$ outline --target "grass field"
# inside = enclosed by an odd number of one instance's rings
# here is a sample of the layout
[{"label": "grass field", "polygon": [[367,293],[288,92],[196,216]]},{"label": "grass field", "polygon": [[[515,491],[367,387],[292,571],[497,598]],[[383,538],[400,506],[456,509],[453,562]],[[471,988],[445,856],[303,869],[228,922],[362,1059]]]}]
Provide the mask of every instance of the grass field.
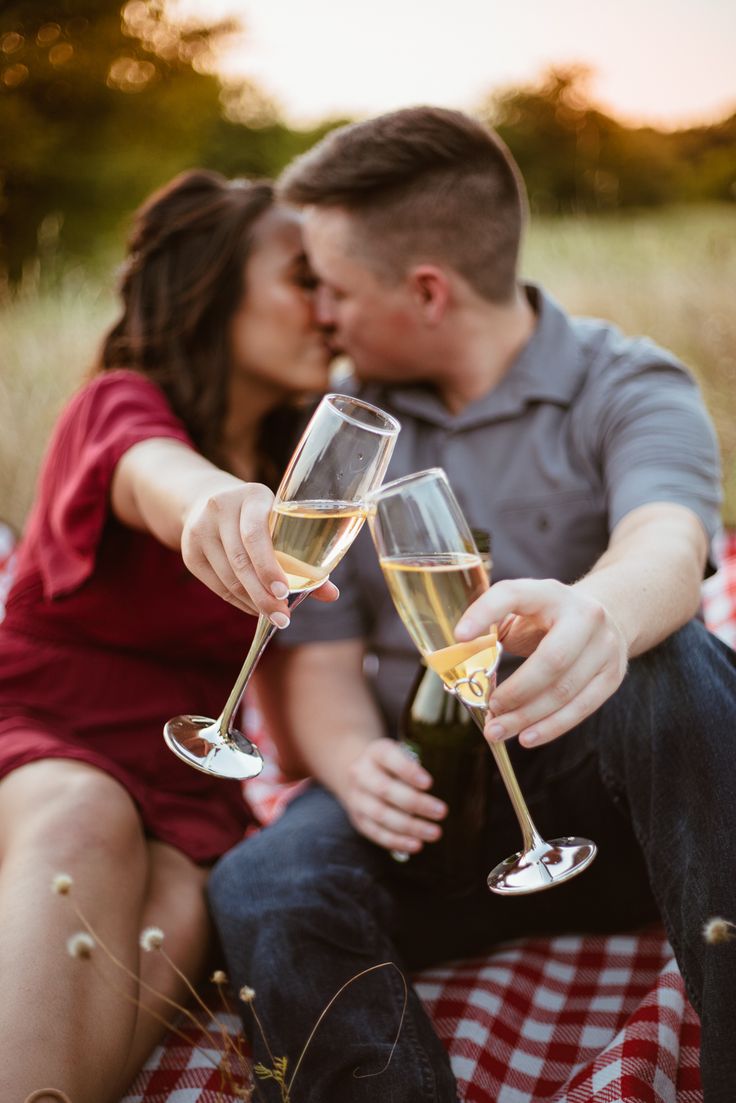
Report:
[{"label": "grass field", "polygon": [[[571,311],[611,319],[629,333],[645,333],[673,350],[691,367],[701,384],[722,445],[726,499],[724,519],[736,527],[736,312],[733,307],[736,284],[736,205],[719,207],[675,209],[602,218],[535,220],[525,247],[523,274],[540,281]],[[30,501],[40,456],[58,409],[91,365],[99,338],[115,313],[111,273],[101,278],[74,268],[45,291],[32,279],[19,295],[0,306],[0,515],[20,529]]]}]

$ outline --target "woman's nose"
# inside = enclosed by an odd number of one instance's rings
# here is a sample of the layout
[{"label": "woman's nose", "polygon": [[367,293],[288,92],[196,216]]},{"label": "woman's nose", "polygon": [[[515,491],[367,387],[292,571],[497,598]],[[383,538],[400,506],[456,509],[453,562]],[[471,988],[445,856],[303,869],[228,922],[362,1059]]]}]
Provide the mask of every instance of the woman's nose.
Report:
[{"label": "woman's nose", "polygon": [[323,285],[319,285],[316,290],[314,296],[314,305],[315,317],[319,325],[325,328],[333,328],[335,321],[331,295]]}]

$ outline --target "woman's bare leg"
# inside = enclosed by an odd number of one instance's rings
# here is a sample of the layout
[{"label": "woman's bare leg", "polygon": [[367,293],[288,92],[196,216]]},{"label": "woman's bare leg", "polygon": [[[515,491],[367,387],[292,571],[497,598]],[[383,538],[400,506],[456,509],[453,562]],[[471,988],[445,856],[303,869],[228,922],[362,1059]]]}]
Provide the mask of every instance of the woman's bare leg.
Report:
[{"label": "woman's bare leg", "polygon": [[[65,946],[70,936],[83,927],[71,908],[75,899],[99,934],[134,972],[139,966],[138,937],[148,875],[148,855],[139,816],[130,796],[116,781],[92,767],[69,761],[47,760],[16,769],[0,783],[0,975],[4,981],[0,1011],[0,1099],[21,1103],[32,1091],[46,1087],[66,1092],[74,1103],[100,1103],[102,1086],[120,1083],[136,1033],[137,1009],[101,979],[100,973],[133,996],[138,986],[119,972],[98,948],[90,960],[72,960]],[[51,881],[59,871],[75,878],[72,898],[52,895]]]},{"label": "woman's bare leg", "polygon": [[[163,948],[185,976],[195,985],[200,979],[208,956],[211,934],[204,890],[208,871],[192,863],[184,854],[167,845],[156,841],[148,843],[149,873],[141,927],[159,927],[165,934]],[[141,979],[161,993],[163,998],[157,999],[142,988],[140,996],[141,1004],[156,1012],[171,1023],[178,1017],[163,995],[184,1005],[191,1001],[185,985],[158,951],[141,952],[139,970]],[[142,1010],[138,1014],[130,1052],[118,1095],[124,1092],[165,1032],[165,1027],[153,1016]]]}]

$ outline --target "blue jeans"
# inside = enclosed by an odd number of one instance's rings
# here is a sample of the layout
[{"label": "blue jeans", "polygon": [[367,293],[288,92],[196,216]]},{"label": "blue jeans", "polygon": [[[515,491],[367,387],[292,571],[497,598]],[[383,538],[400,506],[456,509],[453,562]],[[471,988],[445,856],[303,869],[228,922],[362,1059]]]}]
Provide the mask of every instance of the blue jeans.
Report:
[{"label": "blue jeans", "polygon": [[[596,840],[599,856],[584,875],[542,894],[502,899],[487,892],[484,877],[493,864],[519,847],[519,830],[500,779],[494,774],[485,828],[487,861],[478,870],[478,884],[462,899],[444,894],[442,884],[410,880],[388,855],[355,832],[335,798],[316,783],[294,801],[281,820],[232,850],[215,866],[210,883],[211,903],[233,983],[255,988],[256,1006],[274,1056],[287,1055],[292,1072],[314,1023],[337,990],[353,976],[383,962],[395,962],[405,973],[439,961],[486,952],[496,943],[522,934],[625,930],[662,917],[692,1001],[702,1020],[701,1062],[705,1103],[735,1103],[736,1087],[736,943],[706,946],[700,931],[712,915],[736,920],[736,654],[694,622],[633,662],[621,688],[594,716],[554,743],[528,752],[514,742],[509,748],[534,820],[547,837],[576,833]],[[395,1052],[386,1067],[401,1017],[404,989],[398,970],[387,966],[356,979],[332,1006],[310,1043],[295,1082],[295,1097],[306,1103],[456,1103],[457,1090],[446,1053],[412,988]],[[271,1063],[248,1006],[242,1012],[258,1061]],[[264,1101],[281,1098],[273,1081],[259,1083]]]}]

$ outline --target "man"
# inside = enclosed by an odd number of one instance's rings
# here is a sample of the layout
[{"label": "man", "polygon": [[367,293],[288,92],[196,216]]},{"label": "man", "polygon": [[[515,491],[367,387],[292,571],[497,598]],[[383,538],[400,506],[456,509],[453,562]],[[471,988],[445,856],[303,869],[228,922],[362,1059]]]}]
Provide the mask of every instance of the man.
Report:
[{"label": "man", "polygon": [[[570,319],[541,289],[519,285],[516,266],[526,205],[518,172],[503,145],[482,126],[458,112],[418,107],[335,131],[286,171],[281,193],[306,208],[306,249],[318,277],[317,308],[335,343],[352,357],[361,393],[403,422],[389,477],[436,465],[444,467],[471,524],[492,531],[495,584],[465,615],[456,634],[469,639],[499,622],[508,654],[524,657],[494,692],[486,738],[519,740],[508,745],[534,818],[547,837],[572,832],[596,839],[600,856],[585,874],[549,892],[511,899],[491,896],[479,868],[477,890],[461,901],[447,897],[441,884],[407,879],[389,851],[415,853],[439,837],[446,808],[431,795],[432,778],[395,743],[397,719],[418,658],[389,600],[367,535],[363,533],[335,576],[343,595],[334,606],[300,610],[282,639],[274,691],[287,712],[295,749],[316,780],[279,821],[226,857],[212,875],[211,900],[235,981],[254,986],[271,1049],[295,1062],[315,1020],[335,991],[352,977],[390,960],[406,970],[476,952],[524,932],[626,928],[662,915],[703,1028],[702,1064],[706,1103],[733,1103],[735,954],[704,945],[700,927],[712,915],[736,916],[733,736],[736,707],[734,655],[693,620],[719,505],[717,448],[695,384],[670,354],[597,321]],[[390,966],[361,976],[343,993],[312,1040],[299,1073],[303,1100],[451,1101],[458,1096],[447,1058],[413,990],[395,1048],[403,996],[400,976]],[[518,827],[498,778],[487,809],[487,867],[518,847]],[[378,673],[370,682],[363,673],[367,651],[378,657]]]}]

